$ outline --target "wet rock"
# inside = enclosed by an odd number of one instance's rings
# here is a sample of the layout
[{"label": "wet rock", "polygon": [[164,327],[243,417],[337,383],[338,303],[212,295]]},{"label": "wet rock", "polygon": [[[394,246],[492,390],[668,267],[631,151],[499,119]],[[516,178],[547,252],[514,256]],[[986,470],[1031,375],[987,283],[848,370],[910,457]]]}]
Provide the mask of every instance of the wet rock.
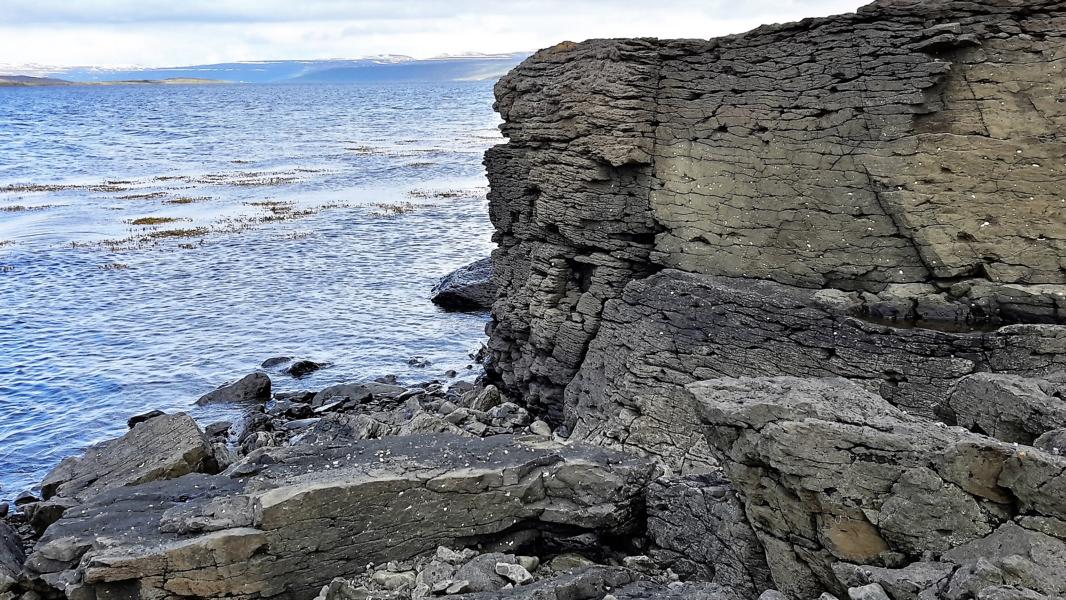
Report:
[{"label": "wet rock", "polygon": [[285,373],[295,378],[299,379],[311,374],[321,369],[326,365],[309,360],[298,360],[284,370]]},{"label": "wet rock", "polygon": [[154,418],[136,425],[122,437],[91,446],[81,456],[66,458],[46,476],[42,483],[42,493],[46,499],[61,496],[83,502],[107,490],[158,480],[175,478],[191,473],[203,472],[210,473],[218,470],[211,444],[192,418],[183,412]]},{"label": "wet rock", "polygon": [[960,380],[942,408],[949,421],[979,433],[983,433],[1004,441],[1032,444],[1035,439],[1047,431],[1066,427],[1066,383],[1003,374],[979,373],[965,377]]},{"label": "wet rock", "polygon": [[433,363],[425,358],[421,356],[416,356],[409,359],[408,358],[407,365],[417,368],[424,368],[429,366]]},{"label": "wet rock", "polygon": [[10,508],[8,502],[0,502],[0,520],[8,516]]},{"label": "wet rock", "polygon": [[493,268],[491,258],[485,258],[458,269],[442,278],[433,288],[431,299],[437,305],[450,310],[473,311],[490,309],[496,296],[496,287],[493,277]]},{"label": "wet rock", "polygon": [[18,534],[4,522],[0,521],[0,594],[4,593],[11,589],[18,580],[25,560],[25,556],[20,545]]},{"label": "wet rock", "polygon": [[208,438],[224,437],[228,436],[233,426],[232,422],[226,421],[221,421],[207,425],[204,430],[205,434]]},{"label": "wet rock", "polygon": [[293,358],[288,356],[279,356],[266,359],[260,366],[265,369],[271,368],[292,362]]},{"label": "wet rock", "polygon": [[40,500],[37,495],[30,491],[26,490],[18,494],[14,500],[14,505],[17,507],[21,507],[32,503],[39,502]]},{"label": "wet rock", "polygon": [[165,415],[165,412],[158,410],[153,410],[148,412],[130,417],[127,421],[128,428],[132,429],[136,424],[144,422],[156,417]]},{"label": "wet rock", "polygon": [[220,403],[267,403],[271,398],[271,381],[265,373],[256,372],[248,375],[235,382],[223,385],[198,399],[196,404],[201,405]]},{"label": "wet rock", "polygon": [[[518,527],[585,529],[620,535],[633,531],[643,503],[642,490],[658,471],[650,462],[599,449],[522,441],[504,435],[481,439],[440,435],[400,437],[364,441],[357,445],[301,445],[260,450],[244,460],[257,462],[258,471],[246,478],[199,474],[108,490],[69,510],[46,531],[27,563],[27,573],[38,586],[80,581],[65,593],[154,597],[163,592],[206,597],[245,594],[265,597],[283,594],[311,598],[340,572],[356,572],[366,566],[414,556],[461,539],[486,540]],[[167,565],[184,565],[180,572]]]}]

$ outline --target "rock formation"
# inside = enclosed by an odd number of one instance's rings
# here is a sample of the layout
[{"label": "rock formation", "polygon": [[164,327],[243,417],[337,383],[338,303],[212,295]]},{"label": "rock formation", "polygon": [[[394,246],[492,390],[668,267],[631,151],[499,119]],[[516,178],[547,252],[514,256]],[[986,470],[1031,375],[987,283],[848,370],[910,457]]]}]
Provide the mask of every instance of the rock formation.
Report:
[{"label": "rock formation", "polygon": [[691,424],[695,415],[674,397],[685,383],[718,376],[841,376],[852,378],[907,411],[932,417],[962,377],[983,371],[1042,377],[1062,368],[1066,353],[1066,166],[1063,2],[883,0],[849,15],[764,27],[745,34],[710,40],[601,40],[561,45],[539,52],[497,83],[496,97],[508,142],[488,152],[490,210],[500,248],[493,253],[500,290],[490,327],[490,374],[583,439],[663,457],[679,469],[700,470],[712,461]]},{"label": "rock formation", "polygon": [[444,435],[406,437],[330,445],[300,445],[256,451],[245,460],[256,470],[234,469],[233,475],[195,475],[104,492],[72,510],[46,531],[26,563],[28,578],[42,588],[61,590],[67,597],[161,597],[309,598],[338,574],[352,573],[366,564],[408,559],[441,545],[470,544],[524,531],[597,531],[620,534],[635,526],[647,482],[655,475],[655,466],[645,461],[592,448],[564,447],[549,441],[520,442],[504,435],[483,439]]},{"label": "rock formation", "polygon": [[493,266],[491,258],[485,258],[455,270],[442,278],[433,289],[431,298],[434,303],[445,309],[467,311],[482,311],[491,308],[497,292],[493,276]]},{"label": "rock formation", "polygon": [[[400,385],[394,378],[271,395],[270,378],[259,372],[206,395],[200,402],[240,402],[248,412],[244,421],[200,427],[183,415],[140,414],[127,435],[61,464],[45,481],[43,502],[27,497],[15,522],[28,553],[0,526],[0,600],[234,599],[411,600],[437,596],[473,600],[935,600],[1034,600],[1066,597],[1066,1],[880,0],[855,14],[772,26],[717,40],[597,40],[541,50],[497,84],[496,95],[508,142],[487,153],[490,211],[499,247],[491,259],[446,278],[438,292],[468,306],[494,296],[485,367],[489,381]],[[279,356],[263,365],[278,369],[293,359]]]}]

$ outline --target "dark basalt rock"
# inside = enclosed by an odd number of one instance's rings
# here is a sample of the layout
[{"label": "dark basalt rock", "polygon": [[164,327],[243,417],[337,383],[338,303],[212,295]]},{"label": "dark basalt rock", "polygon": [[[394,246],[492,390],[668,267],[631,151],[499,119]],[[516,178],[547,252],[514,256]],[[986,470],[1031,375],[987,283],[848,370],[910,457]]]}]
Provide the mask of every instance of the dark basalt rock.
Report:
[{"label": "dark basalt rock", "polygon": [[434,303],[448,310],[469,311],[488,310],[492,305],[496,297],[496,286],[493,276],[492,258],[485,258],[460,268],[442,278],[433,288],[431,298]]},{"label": "dark basalt rock", "polygon": [[311,374],[321,369],[326,365],[309,360],[298,360],[284,370],[285,373],[295,378],[299,379]]},{"label": "dark basalt rock", "polygon": [[198,405],[203,405],[219,403],[265,403],[271,399],[271,380],[265,373],[256,372],[245,376],[235,382],[225,384],[196,400]]}]

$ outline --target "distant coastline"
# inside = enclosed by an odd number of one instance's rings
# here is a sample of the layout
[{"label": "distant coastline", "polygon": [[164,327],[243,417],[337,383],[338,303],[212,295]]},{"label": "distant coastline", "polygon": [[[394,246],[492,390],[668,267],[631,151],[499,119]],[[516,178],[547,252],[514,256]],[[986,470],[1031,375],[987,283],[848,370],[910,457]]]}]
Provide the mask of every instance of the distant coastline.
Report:
[{"label": "distant coastline", "polygon": [[173,78],[83,82],[46,77],[38,77],[18,75],[0,75],[0,87],[39,87],[62,86],[104,86],[127,85],[208,85],[233,83],[229,81],[203,78],[177,77]]}]

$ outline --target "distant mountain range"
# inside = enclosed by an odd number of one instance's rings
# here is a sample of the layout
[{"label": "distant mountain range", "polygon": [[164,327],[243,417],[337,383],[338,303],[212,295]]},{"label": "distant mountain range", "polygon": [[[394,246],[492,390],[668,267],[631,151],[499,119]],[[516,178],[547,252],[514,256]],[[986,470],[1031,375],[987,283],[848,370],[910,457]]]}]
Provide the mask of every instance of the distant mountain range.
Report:
[{"label": "distant mountain range", "polygon": [[218,82],[261,83],[349,83],[471,81],[497,79],[525,59],[529,52],[507,54],[450,56],[427,59],[391,55],[356,59],[312,60],[288,60],[226,63],[164,68],[116,68],[82,67],[53,68],[36,66],[28,68],[0,67],[0,73],[7,71],[18,75],[0,75],[0,85],[65,85],[81,83],[198,83]]}]

